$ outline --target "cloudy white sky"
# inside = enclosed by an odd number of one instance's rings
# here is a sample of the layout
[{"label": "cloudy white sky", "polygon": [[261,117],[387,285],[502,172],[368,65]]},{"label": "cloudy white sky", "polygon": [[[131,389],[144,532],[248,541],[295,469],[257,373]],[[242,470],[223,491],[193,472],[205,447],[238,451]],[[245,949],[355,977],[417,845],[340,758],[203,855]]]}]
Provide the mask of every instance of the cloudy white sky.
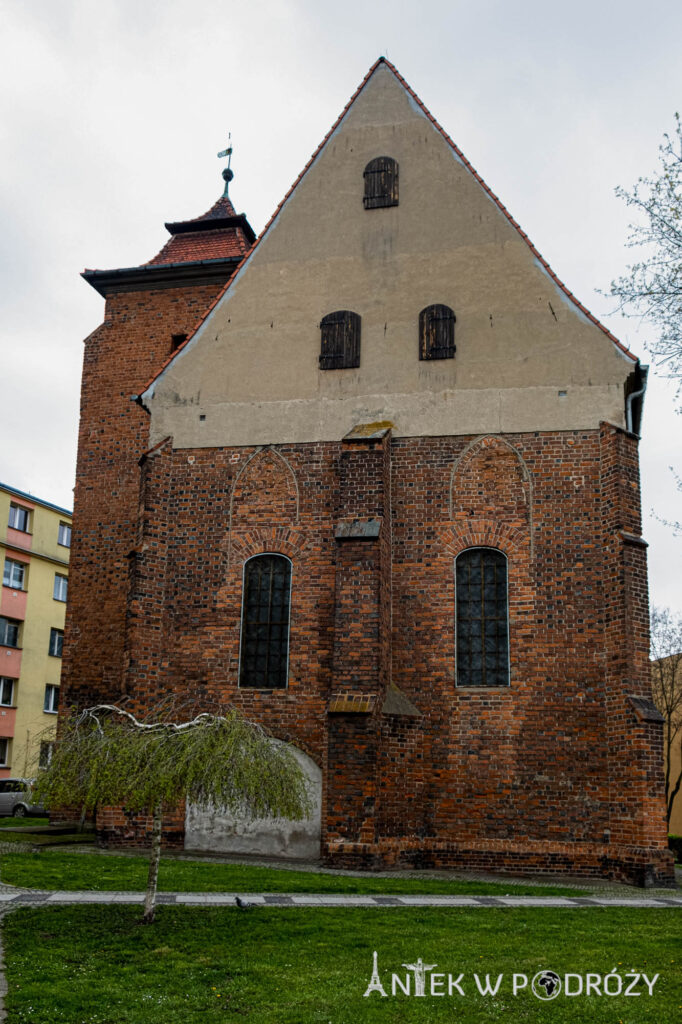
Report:
[{"label": "cloudy white sky", "polygon": [[[102,319],[103,301],[78,275],[84,267],[109,268],[136,265],[154,256],[167,236],[162,223],[194,216],[208,208],[221,192],[219,151],[231,132],[235,148],[232,199],[258,232],[377,56],[388,56],[512,213],[566,285],[629,347],[646,359],[647,326],[613,315],[613,304],[595,292],[624,270],[632,255],[625,247],[629,214],[612,190],[656,169],[658,143],[682,105],[682,5],[672,0],[556,3],[546,0],[422,0],[418,3],[297,0],[0,0],[0,281],[1,321],[0,480],[62,505],[72,505],[82,340]],[[682,542],[649,513],[682,520],[682,500],[667,466],[682,467],[682,423],[670,382],[653,378],[648,392],[642,447],[643,496],[653,601],[682,610]]]}]

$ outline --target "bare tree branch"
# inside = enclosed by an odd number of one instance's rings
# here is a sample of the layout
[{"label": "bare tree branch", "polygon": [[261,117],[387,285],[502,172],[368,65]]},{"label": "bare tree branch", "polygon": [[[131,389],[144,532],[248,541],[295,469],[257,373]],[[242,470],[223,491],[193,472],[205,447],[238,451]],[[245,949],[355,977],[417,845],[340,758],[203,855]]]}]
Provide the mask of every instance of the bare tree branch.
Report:
[{"label": "bare tree branch", "polygon": [[615,194],[643,218],[631,225],[627,246],[644,250],[642,259],[628,268],[628,273],[611,283],[610,294],[618,300],[618,310],[628,316],[640,316],[651,322],[658,330],[658,339],[646,345],[656,362],[665,364],[670,376],[682,377],[682,125],[679,114],[675,114],[675,129],[672,135],[665,134],[659,149],[659,167],[656,176],[639,178],[631,191],[618,187]]}]

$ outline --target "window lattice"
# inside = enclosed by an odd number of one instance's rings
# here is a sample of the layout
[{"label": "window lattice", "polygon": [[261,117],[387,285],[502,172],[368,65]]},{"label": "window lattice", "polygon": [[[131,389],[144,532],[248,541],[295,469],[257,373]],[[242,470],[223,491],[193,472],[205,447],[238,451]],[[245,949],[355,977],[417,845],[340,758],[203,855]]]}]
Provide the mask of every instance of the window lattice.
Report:
[{"label": "window lattice", "polygon": [[458,686],[504,686],[509,684],[508,603],[507,590],[507,562],[505,556],[497,550],[485,548],[473,548],[461,553],[456,559],[456,662]]},{"label": "window lattice", "polygon": [[250,559],[245,567],[242,615],[240,686],[265,689],[285,688],[287,683],[291,572],[291,564],[287,558],[279,555],[261,555]]}]

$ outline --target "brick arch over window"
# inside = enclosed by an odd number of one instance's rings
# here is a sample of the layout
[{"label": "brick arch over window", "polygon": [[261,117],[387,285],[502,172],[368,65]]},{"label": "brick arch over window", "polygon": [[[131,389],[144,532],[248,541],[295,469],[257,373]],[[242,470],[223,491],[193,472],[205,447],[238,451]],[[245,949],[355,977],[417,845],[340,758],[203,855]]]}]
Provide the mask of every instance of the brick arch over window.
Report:
[{"label": "brick arch over window", "polygon": [[473,531],[477,524],[491,521],[520,532],[527,538],[532,558],[533,542],[533,499],[531,475],[519,451],[504,438],[494,435],[486,435],[473,440],[454,462],[451,473],[450,488],[450,519],[460,530]]},{"label": "brick arch over window", "polygon": [[268,529],[276,524],[292,526],[299,522],[300,498],[297,477],[290,463],[276,448],[268,446],[257,450],[248,458],[235,477],[230,496],[226,541],[225,545],[228,569],[231,561],[233,547],[244,533],[251,535],[258,529]]}]

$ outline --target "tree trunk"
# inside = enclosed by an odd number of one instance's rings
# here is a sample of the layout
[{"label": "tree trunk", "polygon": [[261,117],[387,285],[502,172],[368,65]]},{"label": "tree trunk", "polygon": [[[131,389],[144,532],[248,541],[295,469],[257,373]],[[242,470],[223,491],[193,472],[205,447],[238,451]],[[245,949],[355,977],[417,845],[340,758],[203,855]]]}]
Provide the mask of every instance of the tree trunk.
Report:
[{"label": "tree trunk", "polygon": [[156,895],[161,848],[162,814],[162,806],[160,802],[155,805],[153,813],[152,838],[149,869],[144,905],[143,923],[149,924],[154,921]]}]

